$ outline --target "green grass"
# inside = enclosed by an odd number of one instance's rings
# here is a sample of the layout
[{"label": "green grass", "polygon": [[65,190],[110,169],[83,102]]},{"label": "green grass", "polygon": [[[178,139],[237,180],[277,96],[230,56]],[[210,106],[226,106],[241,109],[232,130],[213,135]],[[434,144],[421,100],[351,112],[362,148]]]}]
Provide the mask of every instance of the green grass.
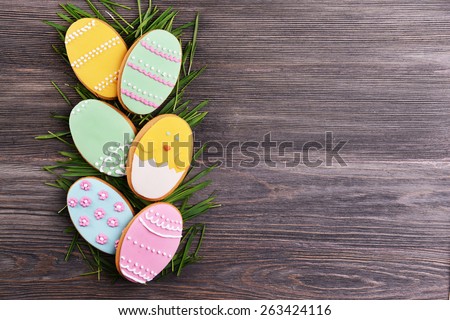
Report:
[{"label": "green grass", "polygon": [[[138,16],[132,21],[127,21],[119,12],[134,9],[111,0],[100,0],[96,2],[85,0],[87,5],[84,9],[69,3],[60,5],[63,11],[57,14],[59,22],[43,21],[57,32],[62,43],[52,47],[70,69],[64,42],[65,35],[71,23],[83,18],[98,18],[108,22],[122,36],[129,47],[142,35],[153,29],[163,29],[171,32],[177,37],[184,48],[180,77],[172,93],[163,105],[153,113],[145,116],[131,114],[124,110],[117,100],[111,103],[127,115],[139,130],[150,120],[160,114],[176,114],[187,121],[193,129],[202,123],[207,114],[204,108],[208,105],[208,100],[197,103],[184,99],[185,91],[192,82],[201,75],[205,67],[193,71],[194,58],[197,45],[197,37],[199,25],[199,15],[194,20],[178,27],[173,27],[177,12],[171,8],[161,11],[149,1],[145,10],[140,0],[136,1]],[[58,115],[53,113],[53,119],[65,122],[67,129],[63,132],[52,132],[36,137],[37,140],[57,139],[72,151],[62,151],[58,153],[62,159],[53,164],[42,168],[55,176],[55,180],[46,185],[67,191],[76,179],[86,176],[96,176],[106,181],[123,193],[137,212],[151,203],[136,196],[129,187],[125,178],[114,178],[101,173],[87,163],[74,146],[68,126],[69,114]],[[200,170],[191,170],[181,185],[163,201],[177,205],[185,221],[191,220],[213,208],[219,207],[213,194],[192,203],[193,196],[209,187],[212,181],[205,179],[213,167]],[[64,231],[73,235],[65,257],[66,262],[70,260],[74,252],[78,252],[89,268],[83,276],[95,276],[100,280],[102,274],[114,280],[121,277],[115,267],[114,257],[103,253],[89,245],[78,233],[75,227],[69,226]],[[170,264],[160,273],[159,278],[172,274],[179,276],[185,267],[200,260],[199,253],[206,228],[203,223],[196,223],[184,229],[180,245]],[[65,85],[65,89],[52,82],[54,87],[67,105],[72,107],[82,99],[98,99],[80,83]],[[79,98],[72,102],[64,90],[74,90]],[[191,30],[191,40],[183,43],[183,33]],[[204,146],[194,154],[193,165],[203,152]],[[67,208],[63,207],[57,214],[68,216]]]}]

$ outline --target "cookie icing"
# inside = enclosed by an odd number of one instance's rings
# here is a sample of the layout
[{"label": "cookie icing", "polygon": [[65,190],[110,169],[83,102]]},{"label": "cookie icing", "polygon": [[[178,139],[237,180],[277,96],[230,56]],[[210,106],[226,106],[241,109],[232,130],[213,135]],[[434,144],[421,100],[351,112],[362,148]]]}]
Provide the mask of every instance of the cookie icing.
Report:
[{"label": "cookie icing", "polygon": [[193,138],[192,131],[189,125],[186,121],[175,115],[162,115],[155,118],[145,125],[136,137],[128,155],[127,178],[129,186],[136,194],[145,199],[154,201],[163,199],[172,193],[175,188],[180,184],[190,167],[193,151]]},{"label": "cookie icing", "polygon": [[108,24],[101,20],[93,18],[84,18],[77,21],[70,26],[66,34],[65,41],[66,48],[69,61],[77,77],[86,87],[89,90],[99,97],[107,100],[111,100],[117,98],[117,83],[121,64],[127,52],[127,47],[124,41],[118,33]]},{"label": "cookie icing", "polygon": [[164,269],[170,262],[176,252],[181,239],[183,227],[183,221],[180,213],[177,208],[170,204],[161,202],[150,205],[137,214],[124,231],[119,241],[116,257],[116,264],[117,268],[124,278],[130,281],[143,284],[150,281]]},{"label": "cookie icing", "polygon": [[[113,187],[107,183],[95,177],[86,177],[78,180],[72,185],[68,192],[67,197],[68,209],[72,222],[80,234],[89,244],[102,251],[111,254],[116,253],[116,242],[120,237],[124,228],[126,228],[133,217],[133,210],[131,206],[124,197]],[[123,209],[120,212],[115,208],[119,202]],[[108,194],[106,198],[101,195]]]},{"label": "cookie icing", "polygon": [[131,112],[138,114],[147,114],[152,112],[160,106],[167,98],[173,90],[177,81],[180,72],[182,59],[182,50],[178,39],[169,32],[164,30],[153,30],[141,37],[129,51],[122,65],[118,85],[119,99],[123,106]]},{"label": "cookie icing", "polygon": [[69,123],[71,134],[77,148],[86,161],[101,172],[111,176],[118,177],[123,176],[127,173],[125,167],[127,159],[129,147],[135,136],[136,129],[130,120],[121,112],[109,104],[96,100],[84,100],[74,107],[70,115]]}]

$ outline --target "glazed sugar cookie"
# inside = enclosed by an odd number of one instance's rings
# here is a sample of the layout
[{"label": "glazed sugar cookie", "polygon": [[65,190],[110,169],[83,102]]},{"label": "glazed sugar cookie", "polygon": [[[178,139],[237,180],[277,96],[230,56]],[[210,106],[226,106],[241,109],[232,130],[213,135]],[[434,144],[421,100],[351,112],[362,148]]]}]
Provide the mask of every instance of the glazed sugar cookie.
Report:
[{"label": "glazed sugar cookie", "polygon": [[147,114],[152,112],[159,107],[170,94],[175,86],[180,72],[182,57],[182,50],[178,39],[169,32],[162,30],[155,30],[146,34],[139,39],[128,52],[127,56],[122,64],[118,85],[119,99],[123,106],[131,112],[138,114]]},{"label": "glazed sugar cookie", "polygon": [[109,104],[96,100],[86,100],[81,102],[73,108],[70,117],[69,122],[71,134],[77,148],[86,161],[103,173],[116,177],[124,176],[126,173],[125,166],[128,153],[129,147],[135,136],[136,130],[133,124],[125,115]]},{"label": "glazed sugar cookie", "polygon": [[191,163],[193,148],[193,140],[192,131],[188,123],[176,115],[161,115],[153,119],[143,127],[136,137],[131,148],[128,156],[127,177],[128,183],[130,187],[136,194],[145,199],[154,201],[163,199],[169,195],[181,182],[187,173]]},{"label": "glazed sugar cookie", "polygon": [[172,259],[179,245],[183,228],[182,216],[176,207],[167,203],[155,203],[145,208],[137,215],[123,232],[118,245],[116,257],[116,266],[123,277],[130,281],[140,283],[145,283],[152,280],[155,276],[161,272]]},{"label": "glazed sugar cookie", "polygon": [[109,25],[105,22],[101,20],[92,18],[84,18],[77,21],[70,26],[66,34],[65,41],[69,61],[77,77],[86,87],[89,90],[99,97],[107,100],[111,100],[117,98],[117,82],[122,61],[126,54],[127,50],[126,44],[119,34]]},{"label": "glazed sugar cookie", "polygon": [[90,244],[102,251],[111,254],[115,253],[118,242],[123,230],[133,218],[133,211],[131,206],[125,198],[113,187],[107,183],[94,177],[86,177],[80,179],[74,183],[68,192],[67,199],[67,205],[71,220],[82,237]]}]

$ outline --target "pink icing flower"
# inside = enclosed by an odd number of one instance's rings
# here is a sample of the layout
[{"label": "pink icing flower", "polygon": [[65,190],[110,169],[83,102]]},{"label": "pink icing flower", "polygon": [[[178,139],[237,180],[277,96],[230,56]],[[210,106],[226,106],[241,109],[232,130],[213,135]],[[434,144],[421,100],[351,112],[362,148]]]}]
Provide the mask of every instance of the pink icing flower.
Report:
[{"label": "pink icing flower", "polygon": [[102,200],[106,200],[108,197],[109,196],[107,191],[103,190],[102,190],[98,192],[99,199]]},{"label": "pink icing flower", "polygon": [[115,247],[117,250],[117,248],[119,244],[119,240],[116,240],[115,243]]},{"label": "pink icing flower", "polygon": [[85,191],[89,191],[91,187],[91,183],[89,182],[90,181],[85,180],[81,181],[80,186],[81,189]]},{"label": "pink icing flower", "polygon": [[114,210],[117,212],[121,212],[125,210],[125,205],[121,202],[116,202],[114,205]]},{"label": "pink icing flower", "polygon": [[88,207],[90,206],[92,202],[90,198],[88,197],[82,197],[80,200],[80,205],[83,207]]},{"label": "pink icing flower", "polygon": [[108,239],[109,238],[105,235],[101,233],[99,234],[98,234],[96,238],[96,242],[100,244],[101,245],[103,245],[107,243]]},{"label": "pink icing flower", "polygon": [[82,227],[87,227],[89,224],[89,218],[85,216],[81,216],[79,219],[79,225]]},{"label": "pink icing flower", "polygon": [[68,206],[73,207],[75,207],[77,205],[78,201],[76,198],[69,198],[67,202]]},{"label": "pink icing flower", "polygon": [[117,219],[115,218],[109,218],[107,222],[108,226],[113,228],[118,227],[119,223]]},{"label": "pink icing flower", "polygon": [[106,213],[103,208],[99,208],[95,210],[94,213],[95,218],[98,220],[102,219],[105,215]]}]

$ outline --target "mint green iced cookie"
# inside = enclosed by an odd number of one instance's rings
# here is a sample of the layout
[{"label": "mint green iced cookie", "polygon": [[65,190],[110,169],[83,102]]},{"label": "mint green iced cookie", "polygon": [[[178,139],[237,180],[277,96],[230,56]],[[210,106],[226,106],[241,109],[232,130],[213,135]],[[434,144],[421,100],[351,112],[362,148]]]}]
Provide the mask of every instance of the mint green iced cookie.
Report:
[{"label": "mint green iced cookie", "polygon": [[147,114],[152,112],[160,106],[167,98],[171,93],[178,79],[181,67],[182,55],[182,50],[179,42],[177,38],[169,32],[164,30],[153,30],[141,37],[136,43],[128,52],[122,65],[118,85],[119,99],[123,106],[131,112],[138,114]]},{"label": "mint green iced cookie", "polygon": [[96,100],[84,100],[74,107],[71,113],[69,123],[72,137],[77,148],[85,160],[100,171],[114,177],[118,177],[126,175],[125,165],[129,147],[135,136],[136,130],[133,124],[125,115],[109,104]]}]

